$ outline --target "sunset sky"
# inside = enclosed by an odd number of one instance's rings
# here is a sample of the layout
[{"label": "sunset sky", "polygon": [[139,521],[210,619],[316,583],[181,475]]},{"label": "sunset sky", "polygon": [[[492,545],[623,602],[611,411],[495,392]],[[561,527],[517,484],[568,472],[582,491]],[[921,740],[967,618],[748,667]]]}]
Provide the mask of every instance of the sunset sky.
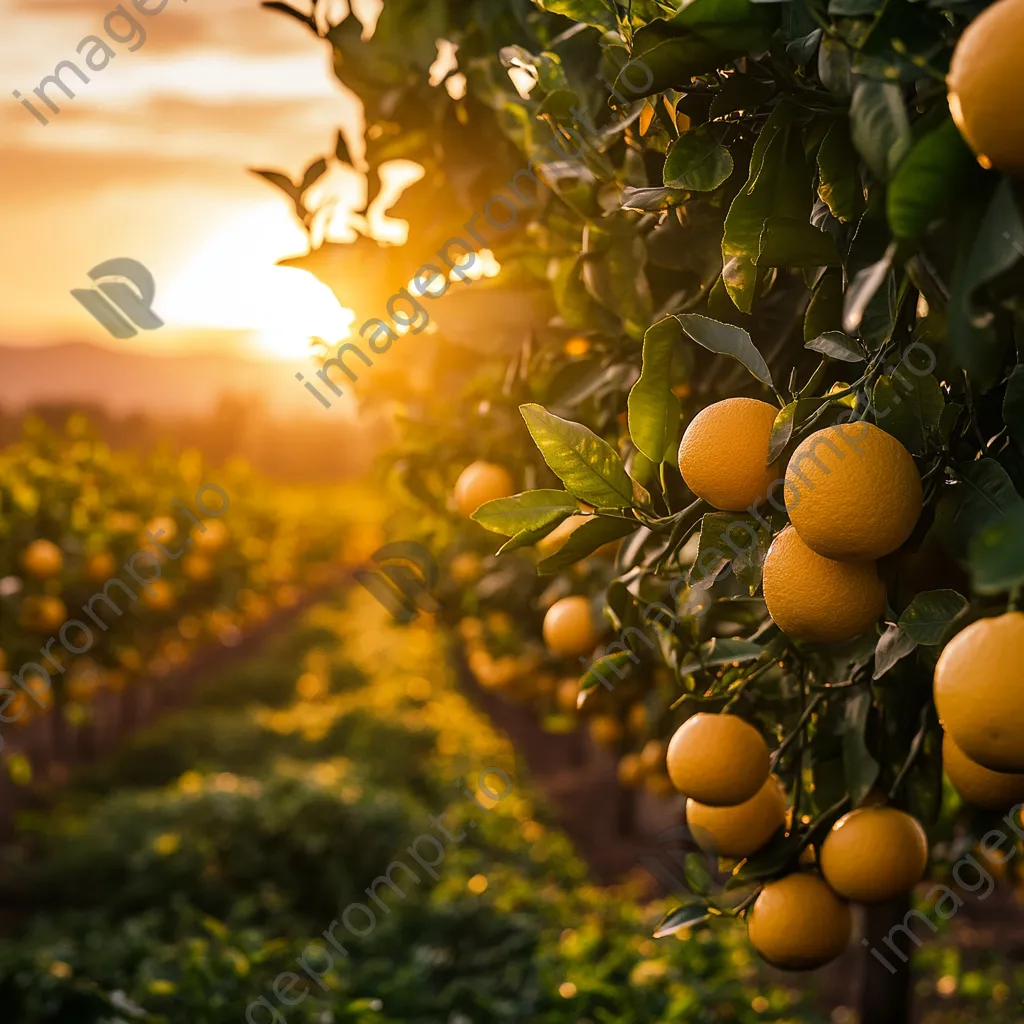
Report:
[{"label": "sunset sky", "polygon": [[[273,267],[276,259],[304,252],[307,245],[284,197],[245,169],[252,166],[282,169],[294,177],[317,156],[332,153],[336,129],[345,126],[356,149],[361,131],[359,104],[342,89],[330,70],[330,48],[296,21],[259,7],[258,0],[170,0],[161,13],[139,18],[148,36],[134,53],[126,43],[109,42],[117,55],[85,85],[65,74],[78,96],[72,101],[51,89],[62,110],[42,126],[11,93],[17,89],[26,98],[62,59],[86,67],[76,50],[85,35],[105,36],[103,22],[116,0],[0,0],[0,70],[5,88],[0,106],[0,222],[5,226],[0,262],[1,345],[82,341],[162,352],[208,349],[293,360],[302,355],[307,335],[340,336],[347,320],[331,294],[301,271]],[[130,257],[146,264],[156,279],[155,309],[167,326],[123,342],[114,341],[68,293],[88,286],[87,270],[113,257]],[[375,14],[376,0],[356,5],[364,22]],[[350,195],[359,192],[358,177],[340,181]]]}]

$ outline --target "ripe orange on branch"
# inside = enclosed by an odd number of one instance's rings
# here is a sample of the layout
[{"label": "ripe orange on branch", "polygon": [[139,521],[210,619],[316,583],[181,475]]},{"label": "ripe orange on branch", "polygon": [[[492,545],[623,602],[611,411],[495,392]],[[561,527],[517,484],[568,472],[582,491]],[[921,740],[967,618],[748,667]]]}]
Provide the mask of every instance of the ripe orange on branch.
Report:
[{"label": "ripe orange on branch", "polygon": [[947,80],[949,108],[955,123],[983,166],[987,168],[995,167],[1007,173],[1024,173],[1024,77],[1019,66],[1019,42],[1024,34],[1024,3],[1019,0],[1001,0],[983,11],[967,25],[954,51]]},{"label": "ripe orange on branch", "polygon": [[748,800],[735,806],[717,807],[707,805],[690,798],[686,805],[686,820],[696,842],[706,852],[729,858],[741,858],[749,856],[765,845],[779,829],[785,825],[787,805],[786,795],[779,778],[771,774],[761,788]]},{"label": "ripe orange on branch", "polygon": [[840,895],[851,900],[864,903],[884,902],[912,889],[924,876],[928,858],[928,842],[923,828],[915,818],[895,808],[878,805],[862,807],[847,813],[837,821],[823,843],[821,851],[821,870],[828,884]]},{"label": "ripe orange on branch", "polygon": [[751,800],[769,777],[770,761],[767,745],[759,732],[750,724],[734,715],[698,713],[682,724],[672,737],[667,751],[667,767],[669,776],[677,789],[698,802],[716,807],[730,807]]},{"label": "ripe orange on branch", "polygon": [[839,956],[849,944],[852,932],[852,918],[849,906],[818,876],[810,873],[795,873],[765,885],[747,915],[748,938],[757,951],[769,964],[782,969],[803,970],[816,968]]},{"label": "ripe orange on branch", "polygon": [[866,631],[878,620],[885,608],[886,590],[878,575],[875,561],[842,562],[819,555],[806,545],[792,527],[786,527],[772,542],[763,565],[763,592],[769,614],[782,631],[795,639],[823,643],[842,642]]},{"label": "ripe orange on branch", "polygon": [[683,435],[678,454],[679,469],[689,489],[719,510],[741,511],[765,502],[770,485],[781,477],[779,464],[767,465],[769,443],[772,427],[779,410],[770,404],[755,399],[736,397],[718,402],[702,410],[691,422]]},{"label": "ripe orange on branch", "polygon": [[946,733],[943,739],[942,753],[944,770],[952,785],[965,802],[990,810],[1001,811],[1024,801],[1024,773],[1007,773],[993,771],[974,762],[959,748],[950,734]]},{"label": "ripe orange on branch", "polygon": [[979,765],[997,772],[1024,772],[1024,677],[1021,667],[1024,656],[1024,613],[1010,612],[997,617],[980,619],[959,632],[945,647],[936,664],[934,679],[935,702],[942,724],[964,754]]},{"label": "ripe orange on branch", "polygon": [[922,488],[919,474],[910,452],[892,436],[872,424],[863,421],[836,425],[811,433],[795,450],[786,468],[785,499],[791,522],[805,544],[820,555],[837,560],[876,560],[896,550],[910,537],[922,508]]},{"label": "ripe orange on branch", "polygon": [[60,548],[50,540],[38,539],[29,544],[22,555],[21,563],[26,572],[40,579],[49,578],[59,574],[63,566],[63,556]]},{"label": "ripe orange on branch", "polygon": [[543,637],[550,652],[557,657],[577,657],[590,654],[597,642],[599,635],[594,623],[589,599],[582,596],[570,596],[556,601],[548,610],[543,621]]},{"label": "ripe orange on branch", "polygon": [[461,514],[468,517],[482,505],[490,501],[508,497],[515,493],[515,483],[509,471],[502,466],[484,461],[475,461],[466,467],[459,476],[454,488],[454,499],[456,507]]}]

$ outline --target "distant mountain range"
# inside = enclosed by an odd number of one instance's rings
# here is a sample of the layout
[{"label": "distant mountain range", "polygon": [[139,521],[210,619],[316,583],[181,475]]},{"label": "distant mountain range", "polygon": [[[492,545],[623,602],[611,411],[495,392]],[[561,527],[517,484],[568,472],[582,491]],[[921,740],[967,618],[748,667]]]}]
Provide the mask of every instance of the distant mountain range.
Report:
[{"label": "distant mountain range", "polygon": [[304,415],[316,420],[336,420],[345,415],[341,402],[334,404],[331,410],[324,409],[294,377],[298,369],[311,376],[309,364],[249,360],[233,355],[202,354],[154,355],[109,349],[85,343],[67,343],[42,346],[0,346],[0,407],[12,412],[42,403],[78,402],[102,406],[114,414],[143,412],[153,416],[204,416],[213,411],[222,395],[250,395],[273,415]]}]

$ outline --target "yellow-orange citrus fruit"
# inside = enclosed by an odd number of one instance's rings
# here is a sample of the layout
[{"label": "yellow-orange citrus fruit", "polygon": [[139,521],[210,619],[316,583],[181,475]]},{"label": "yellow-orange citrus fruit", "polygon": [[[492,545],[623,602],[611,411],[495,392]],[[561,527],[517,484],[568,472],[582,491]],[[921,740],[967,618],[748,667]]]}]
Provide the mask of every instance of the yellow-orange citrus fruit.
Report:
[{"label": "yellow-orange citrus fruit", "polygon": [[598,639],[598,633],[594,623],[589,600],[582,596],[570,596],[556,601],[548,610],[543,621],[543,637],[550,652],[557,657],[578,657],[591,653]]},{"label": "yellow-orange citrus fruit", "polygon": [[684,433],[679,450],[679,469],[690,491],[720,510],[741,511],[760,504],[766,499],[769,486],[782,475],[778,463],[767,466],[768,448],[772,427],[779,410],[770,404],[754,399],[738,397],[720,401],[702,410],[691,422]]},{"label": "yellow-orange citrus fruit", "polygon": [[850,942],[852,931],[852,916],[848,904],[837,896],[819,876],[808,873],[794,873],[764,886],[747,915],[748,938],[755,949],[770,964],[781,969],[804,970],[819,967],[840,955]]},{"label": "yellow-orange citrus fruit", "polygon": [[117,565],[113,555],[105,551],[92,554],[86,559],[85,568],[85,573],[89,580],[95,582],[102,582],[107,580],[117,572]]},{"label": "yellow-orange citrus fruit", "polygon": [[923,828],[915,818],[895,808],[878,805],[859,808],[849,812],[837,821],[823,842],[821,852],[821,870],[827,882],[840,896],[862,903],[884,902],[912,889],[924,876],[928,857],[928,842]]},{"label": "yellow-orange citrus fruit", "polygon": [[614,716],[608,715],[596,715],[588,721],[588,730],[592,740],[599,746],[610,747],[616,746],[622,738],[622,726]]},{"label": "yellow-orange citrus fruit", "polygon": [[182,562],[182,573],[188,579],[194,581],[204,581],[209,579],[213,572],[213,566],[208,558],[200,554],[188,554]]},{"label": "yellow-orange citrus fruit", "polygon": [[784,498],[792,524],[803,541],[813,550],[826,557],[842,560],[874,560],[893,552],[908,539],[921,513],[922,489],[919,474],[910,452],[896,439],[876,426],[863,421],[835,425],[811,434],[795,450],[786,468]]},{"label": "yellow-orange citrus fruit", "polygon": [[141,596],[142,603],[152,610],[165,610],[173,607],[175,600],[173,589],[167,580],[158,578],[148,582],[142,589]]},{"label": "yellow-orange citrus fruit", "polygon": [[38,578],[49,578],[59,574],[63,566],[63,556],[60,548],[49,540],[37,539],[29,544],[22,555],[21,563],[26,572]]},{"label": "yellow-orange citrus fruit", "polygon": [[771,775],[752,798],[738,805],[729,807],[716,807],[703,804],[691,798],[687,800],[686,809],[687,823],[697,844],[707,852],[730,858],[741,858],[749,856],[766,844],[785,823],[787,806],[786,796],[780,781],[776,776]]},{"label": "yellow-orange citrus fruit", "polygon": [[26,629],[33,631],[46,632],[55,630],[62,626],[67,617],[67,611],[65,605],[59,598],[50,596],[30,596],[25,598],[22,604],[19,617],[20,624]]},{"label": "yellow-orange citrus fruit", "polygon": [[639,755],[640,763],[646,773],[663,773],[667,751],[667,744],[661,739],[651,739],[646,742]]},{"label": "yellow-orange citrus fruit", "polygon": [[941,723],[967,757],[986,768],[1001,772],[1024,772],[1024,674],[1020,671],[1024,652],[1024,613],[1010,612],[1000,616],[978,620],[959,632],[945,647],[937,662],[934,677],[934,696]]},{"label": "yellow-orange citrus fruit", "polygon": [[1006,773],[993,771],[978,764],[967,757],[958,747],[950,734],[946,733],[943,740],[942,754],[945,773],[960,796],[967,803],[990,810],[999,811],[1024,802],[1024,773]]},{"label": "yellow-orange citrus fruit", "polygon": [[618,780],[623,787],[632,788],[640,784],[644,775],[638,754],[632,753],[623,756],[619,761],[617,769]]},{"label": "yellow-orange citrus fruit", "polygon": [[765,559],[763,569],[763,594],[769,613],[780,629],[795,639],[823,643],[844,641],[870,629],[884,611],[887,591],[878,575],[875,561],[842,562],[819,555],[806,545],[792,527],[787,527],[775,537]]},{"label": "yellow-orange citrus fruit", "polygon": [[210,519],[195,527],[191,534],[191,539],[197,550],[205,552],[215,552],[224,547],[228,539],[228,532],[226,526],[218,520]]},{"label": "yellow-orange citrus fruit", "polygon": [[472,583],[479,577],[481,568],[481,559],[476,553],[467,551],[456,555],[452,560],[449,566],[449,575],[457,584],[464,585]]},{"label": "yellow-orange citrus fruit", "polygon": [[1024,77],[1019,66],[1018,42],[1024,33],[1024,4],[1019,0],[1001,0],[983,11],[967,25],[954,51],[947,80],[949,107],[955,123],[983,166],[1014,174],[1024,171],[1024,119],[1020,113],[1024,104]]},{"label": "yellow-orange citrus fruit", "polygon": [[562,547],[571,535],[589,519],[584,515],[571,515],[560,523],[548,534],[535,543],[535,548],[541,558],[549,557]]},{"label": "yellow-orange citrus fruit", "polygon": [[698,713],[682,724],[672,737],[667,751],[667,769],[672,782],[679,791],[702,803],[717,807],[741,804],[755,795],[769,776],[770,760],[767,746],[762,736],[752,725],[733,715],[725,714]]},{"label": "yellow-orange citrus fruit", "polygon": [[644,790],[653,796],[663,799],[674,796],[675,792],[672,782],[666,774],[656,774],[654,775],[646,775],[643,780],[643,786]]},{"label": "yellow-orange citrus fruit", "polygon": [[468,517],[482,505],[490,501],[511,496],[515,491],[515,483],[510,473],[502,466],[484,461],[475,461],[466,467],[459,476],[454,489],[454,500],[457,508],[461,514]]},{"label": "yellow-orange citrus fruit", "polygon": [[576,712],[579,689],[579,680],[575,678],[567,678],[558,683],[556,694],[556,703],[563,712],[571,714]]}]

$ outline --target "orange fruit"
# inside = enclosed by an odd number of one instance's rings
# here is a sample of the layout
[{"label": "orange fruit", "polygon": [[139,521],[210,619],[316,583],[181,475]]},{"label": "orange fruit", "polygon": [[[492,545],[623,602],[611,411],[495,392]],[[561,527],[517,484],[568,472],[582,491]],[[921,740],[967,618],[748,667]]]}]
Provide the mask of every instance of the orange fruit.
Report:
[{"label": "orange fruit", "polygon": [[97,582],[104,582],[110,579],[117,571],[117,565],[112,553],[104,551],[92,554],[86,559],[85,568],[85,574],[90,581]]},{"label": "orange fruit", "polygon": [[592,652],[599,636],[594,624],[589,600],[582,596],[570,596],[556,601],[548,610],[543,621],[543,637],[550,652],[557,657],[580,657]]},{"label": "orange fruit", "polygon": [[946,733],[943,739],[942,756],[946,775],[962,799],[967,803],[993,811],[1002,811],[1024,801],[1024,773],[1006,773],[993,771],[970,760],[957,745],[950,734]]},{"label": "orange fruit", "polygon": [[678,453],[679,469],[687,485],[693,493],[720,510],[741,511],[760,504],[766,499],[769,486],[781,476],[779,464],[767,465],[768,447],[772,427],[779,410],[770,404],[750,398],[729,398],[705,408],[689,424],[683,436]]},{"label": "orange fruit", "polygon": [[924,876],[928,858],[928,841],[923,828],[915,818],[895,808],[878,805],[852,810],[838,820],[824,840],[821,850],[821,870],[827,882],[840,896],[862,903],[884,902],[912,889]]},{"label": "orange fruit", "polygon": [[19,618],[20,623],[25,629],[36,632],[48,632],[56,630],[63,625],[67,618],[67,611],[65,605],[59,598],[48,596],[28,596],[22,603]]},{"label": "orange fruit", "polygon": [[567,678],[559,682],[556,691],[556,703],[563,712],[574,715],[577,709],[577,702],[579,691],[579,680],[575,678]]},{"label": "orange fruit", "polygon": [[769,776],[770,760],[767,745],[758,730],[735,715],[698,713],[682,724],[672,737],[667,752],[667,771],[676,789],[699,802],[717,807],[741,804],[755,795]]},{"label": "orange fruit", "polygon": [[469,517],[482,505],[490,501],[511,496],[515,491],[515,483],[510,473],[503,466],[483,461],[475,461],[466,467],[459,476],[454,489],[454,499],[456,507],[462,515]]},{"label": "orange fruit", "polygon": [[795,873],[765,885],[747,915],[748,938],[755,949],[768,963],[778,968],[790,970],[803,970],[816,968],[836,958],[847,948],[852,934],[852,916],[848,904],[838,897],[819,876],[808,873]]},{"label": "orange fruit", "polygon": [[977,764],[996,772],[1024,772],[1024,674],[1020,671],[1024,653],[1024,613],[1010,612],[997,617],[979,619],[959,632],[944,648],[936,665],[934,677],[934,698],[941,722],[963,753]]},{"label": "orange fruit", "polygon": [[228,541],[228,532],[226,526],[217,519],[205,520],[200,526],[193,527],[190,537],[197,551],[211,553],[221,550]]},{"label": "orange fruit", "polygon": [[152,610],[165,610],[173,607],[175,601],[173,589],[167,581],[161,578],[157,578],[148,582],[142,589],[141,596],[142,603]]},{"label": "orange fruit", "polygon": [[596,715],[588,721],[588,730],[594,743],[600,746],[611,748],[615,747],[621,740],[623,732],[621,725],[617,719],[610,715]]},{"label": "orange fruit", "polygon": [[630,753],[620,758],[617,769],[619,783],[626,788],[632,788],[638,786],[642,781],[644,773],[638,754]]},{"label": "orange fruit", "polygon": [[919,474],[910,452],[888,433],[865,421],[835,425],[813,433],[796,448],[786,468],[784,495],[792,525],[806,545],[822,556],[842,560],[875,560],[899,548],[910,537],[922,509],[922,488]]},{"label": "orange fruit", "polygon": [[182,573],[187,579],[198,582],[207,580],[212,576],[213,567],[209,559],[200,554],[190,554],[185,556],[182,565]]},{"label": "orange fruit", "polygon": [[949,108],[955,123],[983,166],[1014,174],[1024,171],[1024,120],[1021,115],[1024,98],[1024,76],[1018,63],[1018,42],[1024,34],[1024,4],[1019,0],[1001,0],[985,9],[967,25],[954,51],[947,79]]},{"label": "orange fruit", "polygon": [[887,590],[878,575],[875,561],[841,562],[819,555],[806,545],[793,527],[787,527],[775,537],[765,559],[763,569],[763,593],[769,614],[782,631],[795,639],[823,643],[841,642],[869,630],[884,612]]},{"label": "orange fruit", "polygon": [[53,577],[59,574],[63,566],[63,557],[61,549],[49,540],[37,539],[29,544],[22,554],[21,563],[26,572],[38,578],[43,579]]},{"label": "orange fruit", "polygon": [[750,800],[734,806],[718,807],[706,805],[691,798],[687,800],[686,809],[687,823],[696,842],[704,851],[723,857],[740,859],[749,856],[761,848],[785,825],[787,805],[786,794],[778,777],[771,775]]}]

